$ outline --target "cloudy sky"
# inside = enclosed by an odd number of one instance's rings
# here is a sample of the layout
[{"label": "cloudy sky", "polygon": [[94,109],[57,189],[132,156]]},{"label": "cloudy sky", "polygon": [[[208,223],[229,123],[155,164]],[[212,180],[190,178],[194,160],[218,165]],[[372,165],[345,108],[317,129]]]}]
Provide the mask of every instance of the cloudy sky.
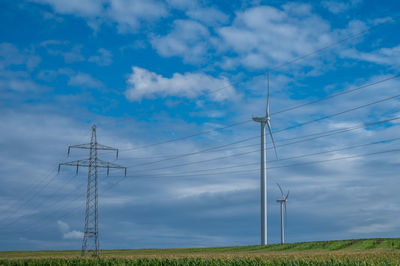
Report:
[{"label": "cloudy sky", "polygon": [[76,176],[74,170],[64,166],[57,176],[58,162],[88,158],[87,150],[73,150],[67,158],[67,146],[90,142],[91,125],[97,124],[98,142],[121,149],[117,162],[111,152],[99,152],[100,158],[128,167],[127,178],[118,170],[111,170],[110,177],[102,170],[99,174],[99,224],[101,248],[150,248],[254,245],[260,242],[259,183],[259,125],[251,121],[251,117],[265,114],[267,80],[266,73],[270,71],[271,121],[278,152],[278,161],[268,141],[268,243],[279,243],[279,205],[275,200],[280,197],[276,182],[290,192],[288,204],[287,242],[374,237],[398,237],[400,233],[399,163],[400,139],[400,83],[398,70],[400,65],[399,2],[386,0],[314,1],[101,0],[69,1],[47,0],[8,0],[0,2],[0,162],[0,250],[29,249],[80,249],[83,229],[87,170],[82,168]]}]

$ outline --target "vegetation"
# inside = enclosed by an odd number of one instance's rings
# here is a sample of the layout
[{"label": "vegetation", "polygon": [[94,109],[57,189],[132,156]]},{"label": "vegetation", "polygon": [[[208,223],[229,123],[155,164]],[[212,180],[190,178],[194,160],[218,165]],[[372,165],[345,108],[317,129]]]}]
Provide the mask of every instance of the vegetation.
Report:
[{"label": "vegetation", "polygon": [[102,250],[100,259],[79,257],[80,251],[75,250],[57,251],[6,251],[0,252],[0,265],[194,265],[301,265],[400,265],[400,239],[359,239],[352,240],[309,242],[280,245],[234,247],[198,248],[176,249],[152,249],[130,250]]}]

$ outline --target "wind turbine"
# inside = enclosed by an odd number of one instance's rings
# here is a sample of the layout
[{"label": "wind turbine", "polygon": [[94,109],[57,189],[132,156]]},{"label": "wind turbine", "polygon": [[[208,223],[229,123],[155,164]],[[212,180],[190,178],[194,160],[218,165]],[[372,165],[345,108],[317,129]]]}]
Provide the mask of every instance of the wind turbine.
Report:
[{"label": "wind turbine", "polygon": [[269,72],[267,72],[267,100],[266,113],[264,117],[252,117],[253,121],[260,123],[261,127],[261,157],[260,178],[261,200],[261,245],[267,245],[267,183],[266,150],[266,144],[265,127],[268,126],[269,134],[271,138],[273,144],[276,157],[278,158],[274,141],[271,128],[269,110]]},{"label": "wind turbine", "polygon": [[[289,195],[289,190],[286,195],[286,197],[280,185],[277,183],[278,186],[280,190],[282,197],[281,199],[276,200],[279,204],[280,202],[281,223],[281,244],[284,244],[284,231],[286,227],[287,219],[287,212],[286,205],[287,199]],[[283,217],[283,207],[284,209],[285,217]]]}]

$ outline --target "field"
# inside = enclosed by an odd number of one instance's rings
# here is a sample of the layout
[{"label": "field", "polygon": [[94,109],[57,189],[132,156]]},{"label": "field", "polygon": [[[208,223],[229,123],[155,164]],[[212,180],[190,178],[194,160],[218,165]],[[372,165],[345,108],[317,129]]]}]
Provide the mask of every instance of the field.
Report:
[{"label": "field", "polygon": [[51,251],[0,251],[0,265],[400,265],[400,239],[357,239],[351,240],[309,242],[280,245],[256,246],[201,248],[175,249],[151,249],[129,250],[102,250],[100,259],[81,259],[79,250]]}]

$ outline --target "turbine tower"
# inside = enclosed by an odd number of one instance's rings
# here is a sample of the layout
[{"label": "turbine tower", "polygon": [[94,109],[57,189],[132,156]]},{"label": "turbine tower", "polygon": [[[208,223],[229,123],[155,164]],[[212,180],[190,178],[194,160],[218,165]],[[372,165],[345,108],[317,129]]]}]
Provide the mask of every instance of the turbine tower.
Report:
[{"label": "turbine tower", "polygon": [[267,178],[266,155],[266,144],[265,127],[268,126],[269,134],[271,138],[273,145],[276,157],[278,158],[274,141],[271,128],[269,110],[269,72],[267,72],[267,99],[266,112],[265,116],[261,117],[252,117],[253,121],[260,123],[261,129],[261,156],[260,179],[261,201],[261,245],[267,245]]},{"label": "turbine tower", "polygon": [[118,149],[106,146],[98,143],[96,135],[96,126],[92,125],[92,131],[91,142],[87,144],[68,146],[68,156],[70,153],[71,148],[85,149],[89,150],[89,159],[78,160],[69,162],[60,163],[58,167],[58,172],[60,172],[61,165],[76,167],[76,173],[77,175],[79,166],[88,167],[88,176],[87,191],[86,206],[85,221],[84,236],[82,246],[82,257],[89,253],[97,257],[100,255],[98,232],[98,168],[107,168],[107,176],[109,173],[109,168],[117,168],[124,169],[126,174],[127,168],[110,162],[104,161],[98,158],[98,150],[116,151],[116,159],[118,159]]},{"label": "turbine tower", "polygon": [[[289,190],[286,195],[286,197],[280,185],[277,183],[278,186],[280,190],[282,197],[281,199],[275,200],[279,203],[280,203],[281,224],[281,244],[285,244],[284,237],[287,221],[287,211],[286,207],[287,199],[289,195]],[[285,218],[283,215],[283,207],[284,209]]]}]

